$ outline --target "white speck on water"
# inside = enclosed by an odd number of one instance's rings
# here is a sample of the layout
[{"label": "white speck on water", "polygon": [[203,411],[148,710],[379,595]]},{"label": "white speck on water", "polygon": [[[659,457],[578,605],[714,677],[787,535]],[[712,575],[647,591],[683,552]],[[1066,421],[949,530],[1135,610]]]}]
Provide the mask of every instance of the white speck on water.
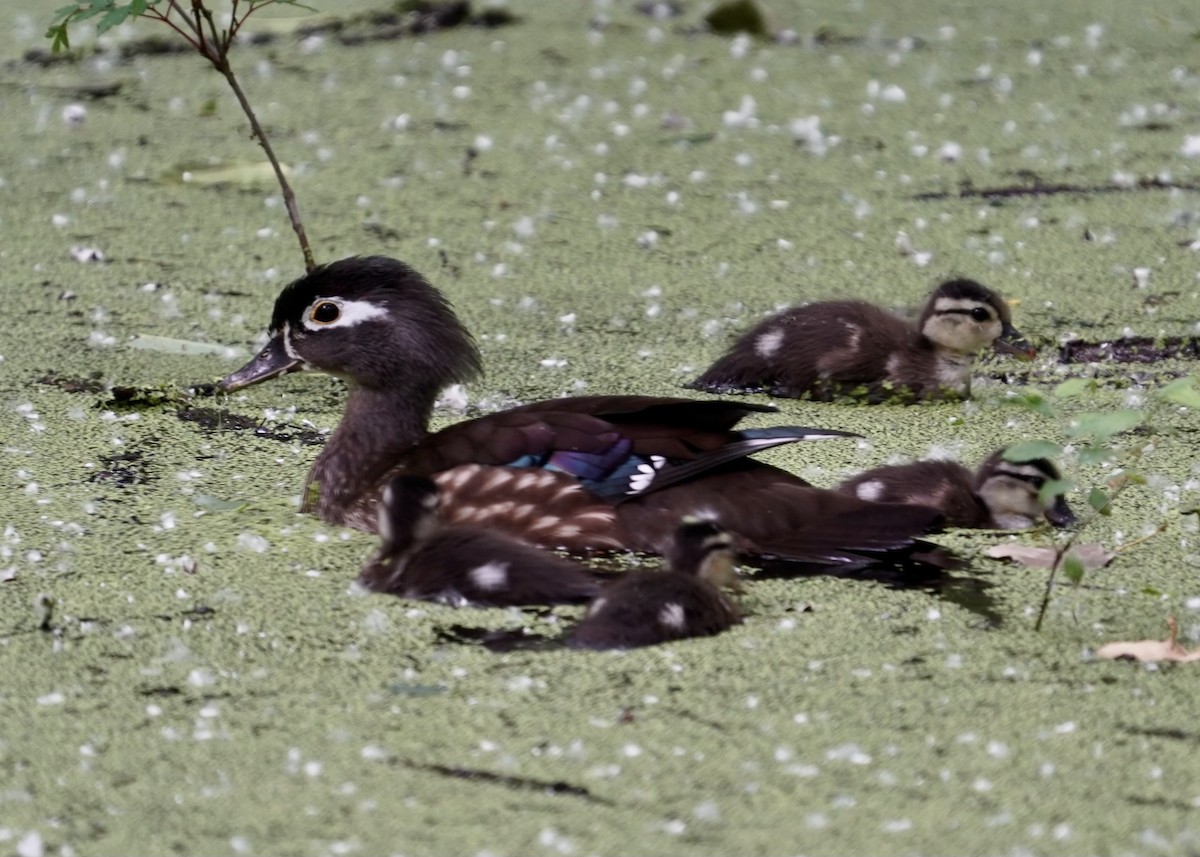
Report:
[{"label": "white speck on water", "polygon": [[239,854],[246,854],[251,852],[252,847],[249,839],[244,836],[236,835],[230,837],[229,844],[232,851]]},{"label": "white speck on water", "polygon": [[270,545],[269,541],[262,536],[254,533],[246,532],[238,534],[237,542],[238,547],[259,553],[264,553],[269,549]]},{"label": "white speck on water", "polygon": [[1039,767],[1039,775],[1044,778],[1048,778],[1052,776],[1056,773],[1056,765],[1051,762],[1044,762]]},{"label": "white speck on water", "polygon": [[1054,729],[1055,733],[1062,735],[1070,734],[1076,731],[1077,727],[1076,723],[1073,721],[1067,721],[1055,726]]},{"label": "white speck on water", "polygon": [[1188,157],[1200,158],[1200,135],[1189,135],[1185,137],[1180,152],[1183,156]]},{"label": "white speck on water", "polygon": [[45,852],[44,841],[39,831],[31,831],[17,841],[16,850],[16,854],[20,857],[44,857]]},{"label": "white speck on water", "polygon": [[686,830],[686,823],[678,818],[664,822],[663,829],[666,833],[677,836],[683,834]]},{"label": "white speck on water", "polygon": [[856,744],[841,744],[826,751],[825,757],[832,762],[848,762],[853,765],[871,765],[871,754],[865,752]]},{"label": "white speck on water", "polygon": [[755,99],[749,95],[743,95],[739,107],[735,110],[727,110],[723,112],[723,123],[727,126],[735,128],[754,128],[760,125],[756,116],[757,105]]},{"label": "white speck on water", "polygon": [[912,828],[913,824],[909,818],[898,819],[885,821],[882,826],[883,831],[889,833],[899,833],[908,831]]},{"label": "white speck on water", "polygon": [[986,750],[989,755],[995,758],[1006,758],[1010,753],[1009,747],[1003,742],[992,740],[987,743]]},{"label": "white speck on water", "polygon": [[565,855],[575,853],[576,847],[573,841],[553,828],[543,828],[538,834],[538,843],[545,848],[551,849]]},{"label": "white speck on water", "polygon": [[81,125],[86,121],[88,111],[84,105],[76,103],[65,105],[61,112],[62,121],[69,126],[73,127],[77,127]]},{"label": "white speck on water", "polygon": [[37,698],[37,703],[44,706],[59,705],[65,703],[65,696],[62,692],[56,691],[44,695]]},{"label": "white speck on water", "polygon": [[85,263],[103,262],[105,259],[105,255],[101,249],[79,245],[73,245],[69,250],[70,255],[78,262]]},{"label": "white speck on water", "polygon": [[216,676],[212,671],[206,668],[196,668],[189,672],[187,679],[189,685],[199,688],[211,686],[216,683]]},{"label": "white speck on water", "polygon": [[697,820],[704,821],[715,821],[719,820],[721,814],[718,806],[715,801],[710,800],[699,803],[693,810],[693,815]]},{"label": "white speck on water", "polygon": [[942,616],[941,611],[937,608],[929,608],[926,613],[927,620],[932,621],[936,621],[940,620]]}]

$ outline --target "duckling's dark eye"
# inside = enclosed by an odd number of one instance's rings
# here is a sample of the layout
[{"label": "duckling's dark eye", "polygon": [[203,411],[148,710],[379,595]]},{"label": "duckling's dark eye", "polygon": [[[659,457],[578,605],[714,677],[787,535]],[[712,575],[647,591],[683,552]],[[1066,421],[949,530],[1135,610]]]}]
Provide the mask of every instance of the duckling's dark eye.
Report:
[{"label": "duckling's dark eye", "polygon": [[336,303],[329,301],[324,301],[315,305],[310,312],[310,319],[321,324],[329,324],[337,320],[340,315],[340,309]]},{"label": "duckling's dark eye", "polygon": [[991,319],[991,313],[986,307],[975,307],[970,312],[971,317],[978,322],[984,322]]}]

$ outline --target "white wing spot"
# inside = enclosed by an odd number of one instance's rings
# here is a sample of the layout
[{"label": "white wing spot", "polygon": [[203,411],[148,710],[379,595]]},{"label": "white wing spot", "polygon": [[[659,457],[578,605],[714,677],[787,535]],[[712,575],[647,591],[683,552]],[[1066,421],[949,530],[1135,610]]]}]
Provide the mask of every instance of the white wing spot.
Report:
[{"label": "white wing spot", "polygon": [[600,613],[604,608],[607,603],[607,599],[603,597],[598,597],[592,601],[587,611],[587,616],[591,617]]},{"label": "white wing spot", "polygon": [[574,537],[580,535],[582,530],[579,526],[573,525],[562,525],[555,531],[554,535],[560,538]]},{"label": "white wing spot", "polygon": [[663,606],[658,615],[658,620],[661,625],[679,631],[683,631],[686,626],[686,616],[685,611],[682,605],[676,602],[669,602]]},{"label": "white wing spot", "polygon": [[509,470],[501,468],[496,468],[482,487],[482,491],[491,491],[508,482],[513,478],[512,474]]},{"label": "white wing spot", "polygon": [[879,501],[884,492],[885,484],[880,480],[872,480],[860,484],[856,487],[855,492],[859,499],[870,501]]},{"label": "white wing spot", "polygon": [[508,586],[508,573],[509,563],[492,561],[472,569],[469,573],[469,577],[478,588],[485,591],[491,591],[503,589]]},{"label": "white wing spot", "polygon": [[772,357],[779,349],[782,344],[784,336],[784,330],[781,328],[776,328],[765,333],[759,336],[755,344],[755,352],[761,357],[765,359]]},{"label": "white wing spot", "polygon": [[539,485],[543,482],[541,471],[530,471],[523,474],[517,478],[513,488],[518,491],[527,490]]},{"label": "white wing spot", "polygon": [[530,529],[545,529],[553,527],[559,523],[559,519],[551,516],[542,516],[536,521],[530,524]]}]

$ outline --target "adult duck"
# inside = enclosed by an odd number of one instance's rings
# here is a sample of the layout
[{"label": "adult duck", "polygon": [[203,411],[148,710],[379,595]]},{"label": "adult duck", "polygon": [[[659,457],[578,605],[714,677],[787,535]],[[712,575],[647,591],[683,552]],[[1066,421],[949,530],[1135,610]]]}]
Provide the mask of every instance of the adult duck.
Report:
[{"label": "adult duck", "polygon": [[939,524],[937,510],[905,505],[875,503],[812,486],[787,471],[747,458],[753,452],[795,440],[847,436],[846,432],[785,426],[739,430],[734,427],[744,416],[775,410],[755,403],[638,396],[584,396],[537,402],[461,422],[432,434],[427,427],[437,393],[448,384],[467,381],[478,373],[481,363],[475,344],[443,295],[412,267],[391,257],[352,257],[319,267],[285,287],[276,299],[266,346],[246,365],[219,383],[227,393],[302,369],[322,371],[346,380],[349,390],[343,418],[310,469],[302,508],[327,521],[375,532],[377,499],[390,478],[398,473],[428,476],[438,484],[444,521],[497,528],[535,545],[580,550],[626,549],[662,553],[680,519],[692,514],[712,520],[733,534],[740,553],[850,569],[878,563],[903,563],[913,554],[928,562],[928,545],[915,538]]}]

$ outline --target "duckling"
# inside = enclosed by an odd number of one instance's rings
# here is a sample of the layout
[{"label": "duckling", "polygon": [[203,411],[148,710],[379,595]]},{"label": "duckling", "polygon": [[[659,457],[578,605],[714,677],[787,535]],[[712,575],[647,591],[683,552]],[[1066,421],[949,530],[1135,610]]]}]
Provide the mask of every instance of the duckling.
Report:
[{"label": "duckling", "polygon": [[586,602],[601,592],[600,578],[582,567],[552,553],[508,537],[499,532],[467,526],[444,526],[438,513],[439,490],[429,477],[402,474],[392,479],[382,493],[377,528],[383,544],[361,572],[358,582],[371,591],[389,593],[405,598],[435,601],[452,606],[522,606]]},{"label": "duckling", "polygon": [[932,292],[916,325],[868,302],[852,300],[817,302],[787,309],[769,317],[742,335],[720,359],[687,386],[711,392],[764,392],[773,396],[829,401],[854,397],[870,402],[912,402],[969,396],[974,354],[989,346],[1031,357],[1031,349],[1011,323],[1009,307],[993,291],[970,279],[955,279],[942,283]]},{"label": "duckling", "polygon": [[310,469],[302,509],[327,521],[374,531],[378,525],[374,509],[384,485],[397,473],[431,477],[439,488],[443,520],[496,530],[538,546],[579,551],[626,549],[655,553],[684,515],[703,511],[734,534],[739,551],[846,569],[876,563],[926,562],[930,546],[917,538],[940,521],[936,509],[869,502],[813,486],[788,472],[747,457],[757,451],[797,440],[853,436],[847,432],[791,426],[735,429],[744,416],[776,411],[772,406],[743,402],[621,395],[569,397],[532,403],[461,422],[432,434],[427,427],[438,391],[450,383],[467,381],[480,371],[477,346],[442,294],[414,269],[399,260],[378,256],[346,259],[319,267],[285,287],[276,299],[266,346],[249,363],[219,382],[227,393],[299,370],[323,371],[346,380],[350,389],[343,418]]},{"label": "duckling", "polygon": [[1047,458],[1014,463],[1005,460],[1003,447],[984,460],[974,474],[958,462],[931,460],[870,470],[840,483],[835,489],[871,501],[914,503],[939,508],[945,516],[945,525],[954,527],[1015,530],[1029,528],[1044,520],[1059,528],[1075,523],[1075,516],[1062,494],[1043,504],[1039,491],[1047,481],[1061,479],[1060,472]]},{"label": "duckling", "polygon": [[735,570],[736,556],[732,537],[711,521],[693,518],[685,520],[678,528],[666,552],[666,571],[628,571],[607,587],[590,605],[585,616],[569,634],[568,643],[575,648],[612,649],[646,646],[684,638],[719,634],[742,621],[740,611],[733,601],[721,591],[722,587],[738,588]]}]

